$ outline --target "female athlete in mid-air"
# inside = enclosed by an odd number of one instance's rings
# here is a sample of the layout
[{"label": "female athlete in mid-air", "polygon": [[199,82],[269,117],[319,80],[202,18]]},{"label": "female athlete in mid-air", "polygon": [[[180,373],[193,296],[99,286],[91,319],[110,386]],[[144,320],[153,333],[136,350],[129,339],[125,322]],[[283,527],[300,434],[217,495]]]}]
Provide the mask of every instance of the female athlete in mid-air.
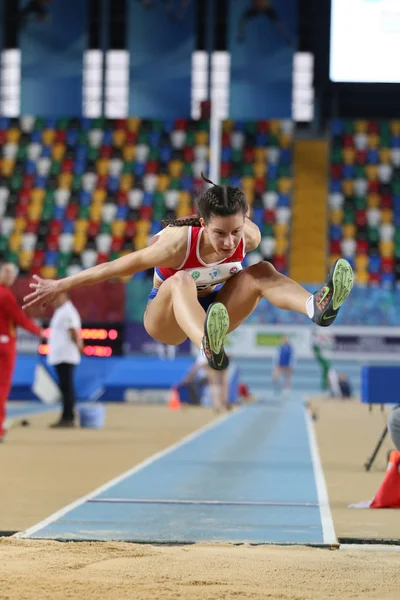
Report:
[{"label": "female athlete in mid-air", "polygon": [[253,311],[263,297],[279,308],[304,314],[320,326],[328,326],[333,323],[340,307],[349,294],[353,284],[353,274],[350,264],[345,259],[339,259],[334,263],[323,287],[312,295],[294,281],[278,272],[271,263],[265,261],[243,268],[242,263],[246,252],[254,249],[259,245],[261,236],[259,229],[247,216],[249,209],[245,195],[240,188],[216,185],[206,179],[212,185],[197,198],[197,216],[165,222],[169,225],[153,238],[149,246],[113,261],[104,263],[59,280],[48,280],[35,276],[30,286],[35,290],[24,298],[25,307],[38,303],[50,303],[61,293],[79,286],[90,285],[114,278],[127,277],[154,267],[154,284],[144,316],[144,325],[149,335],[159,342],[171,345],[178,345],[188,338],[203,351],[211,368],[223,371],[229,364],[223,345],[226,334],[236,329]]}]

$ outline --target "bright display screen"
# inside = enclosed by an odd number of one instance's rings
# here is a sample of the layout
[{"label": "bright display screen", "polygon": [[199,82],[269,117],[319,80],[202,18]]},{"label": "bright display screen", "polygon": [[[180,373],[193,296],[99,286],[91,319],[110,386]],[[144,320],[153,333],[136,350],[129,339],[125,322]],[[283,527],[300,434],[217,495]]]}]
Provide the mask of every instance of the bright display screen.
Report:
[{"label": "bright display screen", "polygon": [[399,58],[400,40],[400,0],[332,0],[331,19],[330,54],[330,79],[335,82],[372,83],[400,83],[400,62]]}]

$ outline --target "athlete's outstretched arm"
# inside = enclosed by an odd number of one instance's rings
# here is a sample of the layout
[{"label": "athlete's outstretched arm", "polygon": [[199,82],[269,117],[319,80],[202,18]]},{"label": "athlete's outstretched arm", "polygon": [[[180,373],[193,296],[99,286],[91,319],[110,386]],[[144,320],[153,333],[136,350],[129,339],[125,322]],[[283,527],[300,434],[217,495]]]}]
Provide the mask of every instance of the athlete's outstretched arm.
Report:
[{"label": "athlete's outstretched arm", "polygon": [[91,285],[114,278],[131,276],[139,272],[156,266],[173,268],[181,263],[185,254],[187,235],[185,226],[181,228],[173,228],[163,233],[155,243],[148,247],[117,259],[84,270],[77,274],[57,280],[43,279],[36,275],[32,276],[34,280],[29,286],[35,291],[24,297],[24,308],[37,303],[50,303],[62,293],[76,287]]}]

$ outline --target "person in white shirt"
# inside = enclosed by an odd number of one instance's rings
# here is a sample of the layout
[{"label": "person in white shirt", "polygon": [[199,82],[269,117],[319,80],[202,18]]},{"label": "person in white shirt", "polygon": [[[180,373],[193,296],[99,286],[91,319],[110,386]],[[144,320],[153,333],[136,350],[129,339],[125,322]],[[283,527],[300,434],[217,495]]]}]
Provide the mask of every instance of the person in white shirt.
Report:
[{"label": "person in white shirt", "polygon": [[188,385],[190,394],[197,397],[197,401],[192,403],[198,404],[200,401],[199,394],[199,390],[202,384],[206,384],[210,386],[214,410],[218,412],[229,409],[228,396],[228,370],[219,371],[209,368],[207,359],[201,349],[196,358],[189,371],[181,383]]},{"label": "person in white shirt", "polygon": [[80,363],[83,344],[80,337],[81,321],[80,317],[76,309],[65,292],[54,302],[55,310],[49,325],[50,329],[48,363],[50,365],[54,365],[58,376],[60,389],[62,394],[63,408],[63,412],[60,419],[50,427],[73,427],[75,417],[74,410],[75,406],[74,373],[75,366]]}]

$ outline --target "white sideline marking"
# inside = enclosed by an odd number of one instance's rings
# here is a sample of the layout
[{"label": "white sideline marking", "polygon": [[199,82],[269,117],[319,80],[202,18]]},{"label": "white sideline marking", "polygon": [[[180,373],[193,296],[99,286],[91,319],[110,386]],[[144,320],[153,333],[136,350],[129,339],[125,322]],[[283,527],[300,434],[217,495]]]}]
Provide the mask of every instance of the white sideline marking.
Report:
[{"label": "white sideline marking", "polygon": [[305,406],[305,417],[310,447],[311,457],[313,465],[314,474],[321,520],[324,544],[336,544],[338,543],[334,527],[325,478],[320,458],[319,450],[312,419],[308,409]]},{"label": "white sideline marking", "polygon": [[132,468],[102,485],[93,491],[62,508],[43,520],[29,528],[21,532],[16,533],[13,537],[18,538],[26,538],[58,520],[66,514],[88,501],[129,477],[188,443],[225,422],[227,420],[243,412],[246,408],[240,408],[231,413],[227,414],[195,431],[163,450],[151,456]]},{"label": "white sideline marking", "polygon": [[339,550],[350,550],[348,551],[355,550],[371,551],[396,552],[400,552],[400,546],[398,545],[371,544],[340,544]]}]

